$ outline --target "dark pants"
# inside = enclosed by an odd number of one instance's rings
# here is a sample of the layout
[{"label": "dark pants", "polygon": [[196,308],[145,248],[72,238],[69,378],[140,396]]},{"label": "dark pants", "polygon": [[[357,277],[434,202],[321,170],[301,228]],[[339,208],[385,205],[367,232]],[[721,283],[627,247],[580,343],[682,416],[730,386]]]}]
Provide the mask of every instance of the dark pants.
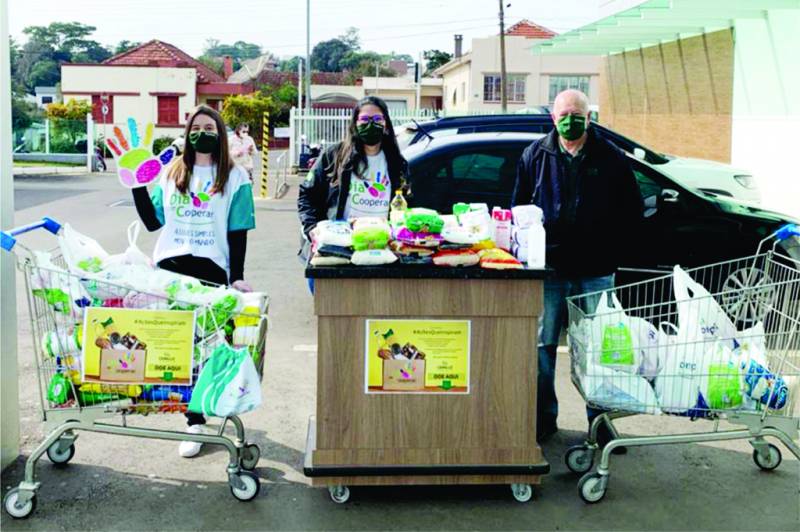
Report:
[{"label": "dark pants", "polygon": [[[207,284],[224,285],[228,285],[228,277],[226,272],[210,259],[186,255],[164,259],[158,263],[158,268],[193,277]],[[205,424],[206,420],[202,414],[187,412],[185,415],[189,426]]]},{"label": "dark pants", "polygon": [[[558,276],[544,281],[544,314],[539,325],[537,415],[537,433],[545,432],[557,426],[558,404],[555,387],[556,354],[561,333],[568,321],[567,297],[614,288],[614,275],[600,277],[568,278]],[[594,313],[599,299],[599,293],[597,297],[585,298],[583,312]],[[587,415],[590,421],[602,411],[587,407]]]}]

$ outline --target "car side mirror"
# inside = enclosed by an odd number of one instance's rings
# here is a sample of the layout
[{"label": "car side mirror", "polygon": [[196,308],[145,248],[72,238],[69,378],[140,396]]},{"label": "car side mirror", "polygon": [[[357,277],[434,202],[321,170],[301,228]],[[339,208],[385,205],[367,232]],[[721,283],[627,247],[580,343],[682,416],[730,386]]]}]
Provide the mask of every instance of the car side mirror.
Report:
[{"label": "car side mirror", "polygon": [[679,202],[680,193],[676,190],[672,189],[664,189],[661,191],[660,198],[662,203],[670,203],[674,204]]}]

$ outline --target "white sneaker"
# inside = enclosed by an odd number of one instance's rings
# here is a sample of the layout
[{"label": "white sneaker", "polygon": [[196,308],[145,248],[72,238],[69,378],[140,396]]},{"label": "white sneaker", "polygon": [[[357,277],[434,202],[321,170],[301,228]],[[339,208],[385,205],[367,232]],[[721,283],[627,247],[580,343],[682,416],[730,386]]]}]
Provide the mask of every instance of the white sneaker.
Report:
[{"label": "white sneaker", "polygon": [[[178,450],[180,457],[189,458],[197,456],[200,452],[202,448],[202,442],[182,441],[179,446],[179,450]],[[186,432],[190,434],[206,434],[209,432],[205,430],[205,425],[192,425],[187,427]]]}]

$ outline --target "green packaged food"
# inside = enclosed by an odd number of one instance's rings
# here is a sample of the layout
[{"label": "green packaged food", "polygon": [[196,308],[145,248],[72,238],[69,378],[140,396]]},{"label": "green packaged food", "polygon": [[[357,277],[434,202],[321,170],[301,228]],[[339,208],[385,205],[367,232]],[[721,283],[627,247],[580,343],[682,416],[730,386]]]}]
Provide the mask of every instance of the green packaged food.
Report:
[{"label": "green packaged food", "polygon": [[413,208],[406,211],[405,216],[405,225],[410,231],[438,234],[443,230],[444,222],[440,215],[434,210],[423,208]]},{"label": "green packaged food", "polygon": [[361,251],[373,249],[383,249],[388,246],[389,238],[389,233],[384,229],[380,227],[371,227],[355,231],[353,235],[353,247],[355,251]]},{"label": "green packaged food", "polygon": [[70,395],[71,385],[67,376],[58,372],[52,377],[48,386],[47,395],[48,400],[56,405],[61,405],[67,402]]}]

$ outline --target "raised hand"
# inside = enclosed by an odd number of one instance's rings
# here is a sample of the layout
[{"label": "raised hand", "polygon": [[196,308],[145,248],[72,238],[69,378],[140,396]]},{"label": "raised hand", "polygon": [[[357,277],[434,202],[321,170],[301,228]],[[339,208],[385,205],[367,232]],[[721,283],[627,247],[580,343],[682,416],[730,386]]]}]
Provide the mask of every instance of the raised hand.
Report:
[{"label": "raised hand", "polygon": [[128,119],[129,138],[115,125],[114,134],[117,139],[109,138],[105,142],[114,155],[117,166],[117,173],[122,185],[128,188],[134,188],[144,186],[154,181],[159,175],[163,167],[167,165],[175,157],[175,150],[171,145],[155,156],[152,151],[153,137],[153,123],[147,124],[144,139],[140,138],[135,120],[132,117]]}]

